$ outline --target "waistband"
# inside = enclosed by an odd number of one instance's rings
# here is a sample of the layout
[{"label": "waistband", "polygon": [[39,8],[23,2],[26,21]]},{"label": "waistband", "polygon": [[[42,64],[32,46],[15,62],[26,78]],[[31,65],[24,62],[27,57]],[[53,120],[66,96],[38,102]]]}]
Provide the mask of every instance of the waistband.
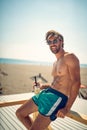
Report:
[{"label": "waistband", "polygon": [[46,91],[51,92],[55,94],[56,94],[56,95],[66,99],[68,99],[68,96],[67,96],[60,92],[50,87],[48,88],[44,91],[48,92]]}]

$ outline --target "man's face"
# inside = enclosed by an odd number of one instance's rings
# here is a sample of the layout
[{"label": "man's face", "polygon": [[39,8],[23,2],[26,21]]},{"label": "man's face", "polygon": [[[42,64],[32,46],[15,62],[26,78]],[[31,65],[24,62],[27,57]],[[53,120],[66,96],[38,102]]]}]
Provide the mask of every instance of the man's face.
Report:
[{"label": "man's face", "polygon": [[61,41],[57,38],[53,36],[49,38],[48,41],[47,41],[51,51],[52,51],[52,53],[56,54],[60,51],[61,47]]}]

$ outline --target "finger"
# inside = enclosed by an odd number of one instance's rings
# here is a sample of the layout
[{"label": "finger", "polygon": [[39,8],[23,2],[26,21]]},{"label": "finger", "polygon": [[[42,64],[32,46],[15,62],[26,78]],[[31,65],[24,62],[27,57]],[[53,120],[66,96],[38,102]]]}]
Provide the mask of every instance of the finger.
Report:
[{"label": "finger", "polygon": [[66,116],[61,112],[59,111],[57,115],[59,117],[64,118]]}]

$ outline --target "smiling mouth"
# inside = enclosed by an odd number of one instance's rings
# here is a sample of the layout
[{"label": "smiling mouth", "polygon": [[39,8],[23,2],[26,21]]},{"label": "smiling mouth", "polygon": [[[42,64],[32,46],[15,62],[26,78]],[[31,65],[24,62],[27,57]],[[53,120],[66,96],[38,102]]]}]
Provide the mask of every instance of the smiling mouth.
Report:
[{"label": "smiling mouth", "polygon": [[56,46],[53,46],[50,48],[55,49],[56,49]]}]

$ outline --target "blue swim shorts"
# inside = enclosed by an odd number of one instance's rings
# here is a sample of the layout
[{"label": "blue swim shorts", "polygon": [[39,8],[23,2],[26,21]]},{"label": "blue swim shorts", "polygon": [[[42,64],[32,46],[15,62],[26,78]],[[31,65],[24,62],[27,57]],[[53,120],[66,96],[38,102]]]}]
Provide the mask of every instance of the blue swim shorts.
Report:
[{"label": "blue swim shorts", "polygon": [[59,109],[63,108],[63,106],[64,108],[67,102],[68,98],[68,97],[60,92],[55,90],[56,89],[54,89],[50,87],[46,89],[41,91],[39,94],[37,94],[34,96],[32,98],[34,102],[38,107],[38,109],[39,113],[45,116],[51,117],[49,118],[53,121],[57,118],[56,115]]}]

